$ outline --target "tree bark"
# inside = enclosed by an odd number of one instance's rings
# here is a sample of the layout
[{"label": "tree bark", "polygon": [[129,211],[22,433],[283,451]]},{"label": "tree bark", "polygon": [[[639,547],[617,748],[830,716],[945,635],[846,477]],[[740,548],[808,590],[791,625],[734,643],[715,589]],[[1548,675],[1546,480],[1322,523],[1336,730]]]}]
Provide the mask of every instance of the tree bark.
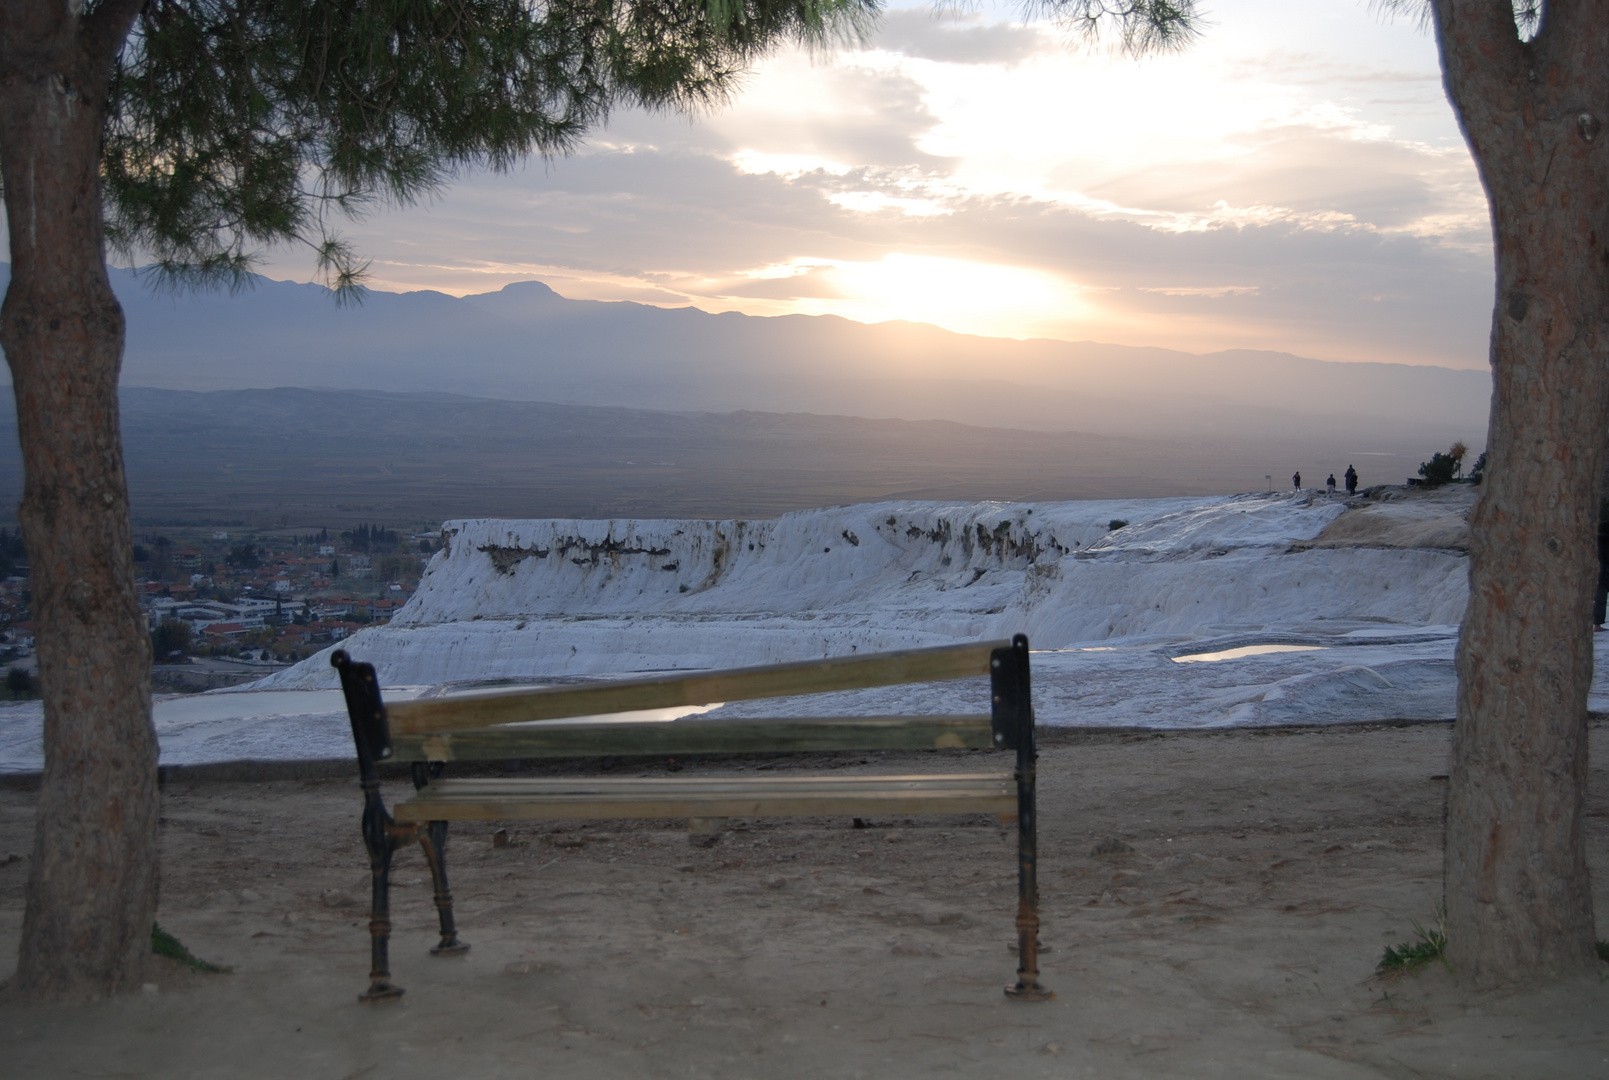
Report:
[{"label": "tree bark", "polygon": [[1471,518],[1470,592],[1457,659],[1459,683],[1444,870],[1449,962],[1477,986],[1571,973],[1596,964],[1594,924],[1583,834],[1587,770],[1586,705],[1593,669],[1591,599],[1596,577],[1595,533],[1609,419],[1609,40],[1609,8],[1592,0],[1556,0],[1545,7],[1546,21],[1529,43],[1520,38],[1508,0],[1434,0],[1433,15],[1447,92],[1479,170],[1491,207],[1497,277],[1491,344],[1494,383],[1486,476]]},{"label": "tree bark", "polygon": [[82,15],[66,0],[7,0],[0,12],[0,164],[11,243],[12,277],[0,313],[0,341],[12,374],[26,476],[20,523],[30,560],[32,600],[44,707],[44,766],[15,990],[34,999],[81,1000],[138,987],[148,956],[157,885],[157,748],[150,710],[150,645],[135,593],[128,505],[120,442],[117,390],[125,323],[106,274],[99,174],[107,86],[117,49],[139,4],[106,0]]}]

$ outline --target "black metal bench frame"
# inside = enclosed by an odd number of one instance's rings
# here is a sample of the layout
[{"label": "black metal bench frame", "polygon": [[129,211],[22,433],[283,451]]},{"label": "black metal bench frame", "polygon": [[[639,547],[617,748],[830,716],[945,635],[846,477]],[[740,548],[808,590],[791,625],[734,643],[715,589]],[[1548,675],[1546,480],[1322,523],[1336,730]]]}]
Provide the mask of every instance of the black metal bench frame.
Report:
[{"label": "black metal bench frame", "polygon": [[[458,956],[470,947],[458,939],[445,861],[448,819],[417,820],[434,812],[468,818],[586,816],[597,804],[579,796],[574,814],[553,814],[554,806],[566,802],[562,792],[539,806],[487,781],[443,779],[447,760],[609,755],[937,747],[981,746],[1016,751],[1014,781],[1018,839],[1017,980],[1004,991],[1014,1000],[1045,1000],[1055,995],[1038,984],[1036,750],[1027,638],[1018,634],[1011,642],[848,657],[805,663],[600,683],[581,688],[547,688],[384,705],[373,665],[352,660],[344,650],[333,652],[351,722],[363,795],[362,832],[371,865],[371,983],[359,1000],[372,1003],[397,999],[405,992],[390,980],[389,867],[398,848],[418,841],[431,871],[441,936],[431,955]],[[786,720],[527,725],[515,730],[496,725],[618,712],[660,704],[696,704],[912,683],[971,675],[964,662],[986,650],[992,708],[988,717],[847,717]],[[416,798],[398,806],[416,819],[398,821],[381,797],[378,763],[388,760],[411,761]],[[854,799],[904,797],[914,782],[940,778],[870,776],[830,812],[853,813]],[[745,806],[773,803],[775,807],[730,816],[796,813],[777,780],[750,785]],[[615,805],[608,816],[675,817],[662,801],[646,813]],[[430,801],[448,788],[458,794],[459,805]],[[634,781],[616,780],[610,789],[630,794]],[[485,794],[464,796],[461,789],[491,783]],[[899,813],[941,812],[917,808]]]}]

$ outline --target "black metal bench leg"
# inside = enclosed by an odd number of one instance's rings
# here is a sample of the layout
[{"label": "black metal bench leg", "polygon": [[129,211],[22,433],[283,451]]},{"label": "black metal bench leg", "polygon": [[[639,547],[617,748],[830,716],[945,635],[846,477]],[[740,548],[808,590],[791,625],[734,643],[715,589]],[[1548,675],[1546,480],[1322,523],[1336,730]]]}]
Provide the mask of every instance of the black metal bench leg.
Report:
[{"label": "black metal bench leg", "polygon": [[1010,650],[997,650],[991,662],[995,707],[1003,725],[1013,728],[1011,742],[1017,751],[1016,778],[1018,789],[1019,859],[1019,901],[1016,919],[1019,964],[1016,983],[1004,990],[1012,999],[1028,1001],[1048,1000],[1056,995],[1039,984],[1038,958],[1039,904],[1037,885],[1036,745],[1029,670],[1029,646],[1025,635],[1015,635]]},{"label": "black metal bench leg", "polygon": [[1006,988],[1006,995],[1019,1000],[1045,1000],[1055,997],[1054,993],[1040,985],[1037,959],[1040,946],[1038,938],[1040,925],[1037,885],[1037,847],[1035,801],[1036,771],[1031,751],[1026,768],[1019,764],[1018,774],[1019,796],[1019,902],[1015,923],[1017,931],[1019,964],[1016,983]]},{"label": "black metal bench leg", "polygon": [[434,889],[434,900],[439,916],[441,936],[439,943],[429,951],[436,956],[452,956],[465,954],[471,946],[458,940],[445,864],[445,851],[448,828],[447,821],[432,821],[419,837],[420,843],[431,871]]},{"label": "black metal bench leg", "polygon": [[375,783],[364,783],[365,801],[363,831],[370,858],[372,891],[370,928],[371,942],[371,961],[370,986],[358,999],[364,1003],[374,1003],[398,999],[404,991],[390,982],[388,949],[391,926],[389,915],[389,875],[391,862],[398,840],[392,833]]}]

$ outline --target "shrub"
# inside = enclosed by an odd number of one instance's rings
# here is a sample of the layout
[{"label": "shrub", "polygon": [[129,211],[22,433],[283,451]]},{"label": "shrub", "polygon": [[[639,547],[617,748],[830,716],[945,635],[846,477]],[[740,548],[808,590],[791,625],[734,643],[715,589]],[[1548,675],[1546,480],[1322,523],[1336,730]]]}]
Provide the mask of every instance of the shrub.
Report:
[{"label": "shrub", "polygon": [[6,678],[6,687],[12,694],[13,699],[30,698],[37,695],[39,688],[37,677],[34,673],[20,667],[13,667],[8,670]]},{"label": "shrub", "polygon": [[228,565],[234,568],[243,570],[256,569],[261,565],[260,553],[254,544],[246,543],[231,548],[225,560]]},{"label": "shrub", "polygon": [[186,654],[193,646],[193,628],[188,622],[176,619],[164,619],[152,632],[153,655],[159,660],[166,658],[175,653]]},{"label": "shrub", "polygon": [[1122,528],[1129,524],[1129,520],[1118,518],[1114,518],[1109,521],[1108,527],[1111,532]]},{"label": "shrub", "polygon": [[1422,463],[1419,469],[1420,476],[1424,478],[1426,486],[1434,487],[1449,483],[1461,475],[1463,458],[1467,453],[1467,447],[1461,442],[1455,442],[1446,453],[1436,452],[1430,462]]}]

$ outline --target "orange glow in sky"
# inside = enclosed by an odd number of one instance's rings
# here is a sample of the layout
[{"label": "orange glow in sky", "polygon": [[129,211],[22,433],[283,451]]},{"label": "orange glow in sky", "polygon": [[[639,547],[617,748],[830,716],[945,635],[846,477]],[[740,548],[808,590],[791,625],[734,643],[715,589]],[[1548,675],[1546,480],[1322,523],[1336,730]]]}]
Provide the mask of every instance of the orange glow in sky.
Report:
[{"label": "orange glow in sky", "polygon": [[697,118],[620,113],[573,158],[460,180],[432,205],[380,214],[349,230],[355,247],[372,257],[373,286],[397,291],[426,288],[462,295],[538,278],[565,296],[760,314],[833,314],[861,321],[911,320],[970,334],[1158,345],[1198,352],[1230,348],[1280,349],[1318,358],[1484,367],[1492,294],[1485,200],[1441,89],[1433,42],[1409,21],[1386,22],[1355,0],[1311,0],[1296,11],[1278,0],[1222,0],[1200,44],[1182,54],[1139,60],[1074,49],[1054,26],[1023,23],[1014,8],[984,6],[936,17],[928,6],[893,8],[866,46],[817,53],[782,52],[760,64],[728,108]]}]

